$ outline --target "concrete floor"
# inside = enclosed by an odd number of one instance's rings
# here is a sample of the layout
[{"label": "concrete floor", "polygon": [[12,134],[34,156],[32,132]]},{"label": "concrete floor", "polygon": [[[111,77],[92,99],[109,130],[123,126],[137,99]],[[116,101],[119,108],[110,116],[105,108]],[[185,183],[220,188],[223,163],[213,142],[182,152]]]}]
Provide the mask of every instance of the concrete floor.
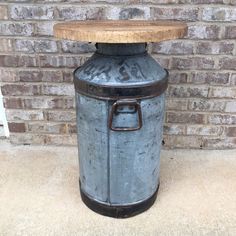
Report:
[{"label": "concrete floor", "polygon": [[162,151],[161,166],[161,184],[157,200],[152,208],[143,214],[127,219],[114,219],[99,215],[88,209],[81,201],[78,185],[78,165],[76,148],[66,147],[46,147],[12,146],[1,140],[0,151],[0,236],[21,236],[36,235],[45,236],[51,235],[66,236],[95,236],[99,235],[106,236],[124,236],[191,235],[221,235],[236,235],[236,150],[218,151],[172,150]]}]

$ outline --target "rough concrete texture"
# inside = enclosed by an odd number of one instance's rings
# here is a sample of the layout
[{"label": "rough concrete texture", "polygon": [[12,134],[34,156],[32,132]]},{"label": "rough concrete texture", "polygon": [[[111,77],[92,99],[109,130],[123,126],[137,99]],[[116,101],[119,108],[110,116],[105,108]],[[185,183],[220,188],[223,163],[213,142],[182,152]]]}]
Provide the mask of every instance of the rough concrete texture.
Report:
[{"label": "rough concrete texture", "polygon": [[168,150],[162,151],[161,164],[161,184],[157,200],[151,209],[140,215],[127,219],[115,219],[99,215],[88,209],[81,201],[78,182],[78,172],[77,149],[73,147],[48,147],[12,146],[2,141],[0,147],[0,236],[24,235],[45,236],[51,235],[70,236],[92,236],[101,235],[105,236],[116,235],[138,236],[177,235],[236,235],[236,150],[215,151],[187,150]]}]

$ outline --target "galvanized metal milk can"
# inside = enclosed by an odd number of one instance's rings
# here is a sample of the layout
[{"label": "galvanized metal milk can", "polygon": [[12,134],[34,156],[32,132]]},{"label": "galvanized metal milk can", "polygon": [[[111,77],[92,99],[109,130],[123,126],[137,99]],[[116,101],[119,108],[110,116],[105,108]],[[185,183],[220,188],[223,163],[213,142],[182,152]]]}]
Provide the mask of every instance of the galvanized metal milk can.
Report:
[{"label": "galvanized metal milk can", "polygon": [[82,66],[74,71],[74,82],[76,93],[79,156],[80,176],[80,185],[82,198],[88,207],[101,214],[114,217],[126,217],[134,215],[148,209],[155,200],[159,186],[160,156],[164,110],[164,92],[167,88],[168,74],[147,52],[145,43],[121,44],[98,43],[96,53]]}]

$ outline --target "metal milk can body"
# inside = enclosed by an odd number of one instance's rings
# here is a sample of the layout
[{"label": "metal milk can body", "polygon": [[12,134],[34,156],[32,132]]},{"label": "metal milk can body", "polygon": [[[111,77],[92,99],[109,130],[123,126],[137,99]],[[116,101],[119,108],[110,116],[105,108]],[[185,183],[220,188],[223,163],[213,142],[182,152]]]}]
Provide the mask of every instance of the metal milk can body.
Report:
[{"label": "metal milk can body", "polygon": [[126,217],[137,214],[151,206],[155,199],[159,184],[160,158],[164,111],[164,92],[167,86],[167,73],[146,51],[146,45],[141,43],[137,44],[105,44],[99,43],[94,55],[81,67],[74,72],[74,81],[76,92],[77,120],[81,195],[84,201],[90,208],[102,214],[117,217]]}]

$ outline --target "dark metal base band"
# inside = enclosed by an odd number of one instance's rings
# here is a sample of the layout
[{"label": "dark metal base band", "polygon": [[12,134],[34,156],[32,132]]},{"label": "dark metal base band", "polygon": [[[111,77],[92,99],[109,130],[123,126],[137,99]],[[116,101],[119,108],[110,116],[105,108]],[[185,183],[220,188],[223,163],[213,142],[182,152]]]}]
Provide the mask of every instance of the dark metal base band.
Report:
[{"label": "dark metal base band", "polygon": [[154,203],[156,199],[159,187],[159,183],[157,189],[151,197],[142,202],[135,204],[122,206],[110,206],[96,201],[85,194],[80,187],[80,191],[83,202],[87,205],[87,207],[96,212],[102,215],[117,218],[126,218],[134,216],[143,212],[150,208]]}]

